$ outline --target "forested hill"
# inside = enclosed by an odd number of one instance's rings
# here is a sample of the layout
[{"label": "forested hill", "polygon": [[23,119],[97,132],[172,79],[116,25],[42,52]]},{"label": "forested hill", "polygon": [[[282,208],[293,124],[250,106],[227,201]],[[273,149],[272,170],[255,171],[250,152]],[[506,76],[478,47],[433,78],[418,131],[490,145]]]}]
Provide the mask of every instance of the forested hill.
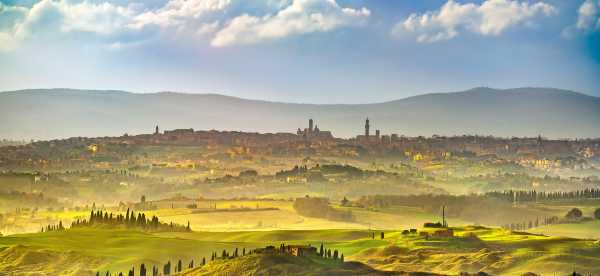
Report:
[{"label": "forested hill", "polygon": [[80,136],[115,136],[127,133],[132,134],[151,133],[156,124],[163,129],[187,128],[248,131],[253,132],[294,132],[298,127],[305,128],[309,118],[313,118],[321,130],[331,130],[336,137],[350,137],[364,132],[364,119],[369,116],[373,131],[380,128],[383,134],[396,133],[409,136],[452,135],[473,134],[503,136],[536,136],[540,134],[550,138],[569,138],[600,137],[600,98],[564,90],[540,88],[521,88],[505,90],[498,90],[487,88],[476,88],[464,92],[429,94],[376,104],[328,105],[283,103],[243,99],[213,94],[187,94],[166,92],[142,94],[119,91],[74,90],[70,89],[24,90],[0,93],[0,138],[13,139],[47,139]]}]

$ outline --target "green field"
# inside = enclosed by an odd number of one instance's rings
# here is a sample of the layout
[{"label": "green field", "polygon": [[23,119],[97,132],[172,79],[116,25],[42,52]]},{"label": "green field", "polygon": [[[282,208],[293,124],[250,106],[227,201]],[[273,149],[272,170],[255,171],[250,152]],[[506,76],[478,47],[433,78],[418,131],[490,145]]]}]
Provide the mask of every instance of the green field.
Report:
[{"label": "green field", "polygon": [[[181,208],[166,208],[144,212],[148,216],[156,215],[164,222],[172,222],[185,225],[189,222],[191,227],[194,231],[216,231],[220,232],[237,231],[304,230],[327,229],[388,229],[415,228],[426,222],[440,220],[440,214],[428,213],[420,208],[400,206],[380,209],[372,209],[341,207],[337,206],[338,209],[349,210],[354,214],[354,221],[335,221],[319,218],[301,216],[294,210],[292,201],[249,200],[243,201],[235,200],[210,201],[216,205],[217,211],[204,213],[193,213],[195,209]],[[3,231],[4,234],[10,234],[39,231],[41,227],[61,221],[66,225],[70,225],[75,219],[87,219],[90,211],[39,211],[34,214],[24,213],[17,216],[13,214],[6,222],[20,231]],[[469,224],[473,222],[459,219],[447,219],[451,225]],[[228,210],[241,207],[252,208],[248,211],[240,212],[232,212]],[[278,210],[258,211],[251,210],[257,207],[262,208],[274,208]],[[109,207],[106,211],[116,213],[124,213]]]},{"label": "green field", "polygon": [[[17,274],[24,271],[51,274],[91,275],[96,271],[125,271],[133,266],[139,267],[141,263],[161,266],[169,260],[173,263],[180,259],[186,264],[193,259],[197,265],[203,257],[210,257],[211,253],[244,248],[249,249],[282,243],[291,244],[310,244],[318,246],[323,242],[326,248],[337,249],[346,256],[346,260],[359,261],[380,270],[409,271],[425,271],[455,274],[465,271],[473,272],[482,271],[504,275],[517,275],[530,271],[544,274],[552,272],[569,273],[575,267],[581,272],[599,274],[600,253],[600,246],[596,241],[513,233],[505,230],[480,227],[455,227],[455,238],[434,238],[426,239],[417,235],[403,235],[399,232],[386,230],[384,240],[380,239],[378,230],[373,240],[369,230],[289,230],[267,231],[166,233],[151,234],[126,230],[88,229],[76,229],[59,232],[13,235],[0,238],[0,259],[0,271]],[[423,229],[431,232],[435,229]]]},{"label": "green field", "polygon": [[547,225],[536,228],[530,230],[531,232],[536,233],[553,236],[571,237],[575,238],[586,239],[596,239],[600,240],[600,220],[591,221],[579,223],[565,224]]}]

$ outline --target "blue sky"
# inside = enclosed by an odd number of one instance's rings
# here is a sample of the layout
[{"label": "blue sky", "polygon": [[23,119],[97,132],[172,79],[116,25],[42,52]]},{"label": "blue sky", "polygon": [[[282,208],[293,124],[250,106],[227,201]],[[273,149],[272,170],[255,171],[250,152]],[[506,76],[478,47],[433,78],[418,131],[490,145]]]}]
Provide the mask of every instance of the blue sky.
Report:
[{"label": "blue sky", "polygon": [[64,0],[58,1],[0,0],[0,90],[64,87],[92,89],[115,89],[139,92],[174,91],[192,93],[216,93],[249,98],[296,102],[327,103],[357,103],[386,101],[424,93],[458,91],[480,86],[503,88],[530,86],[564,88],[600,97],[600,0],[529,0],[450,1],[446,0],[275,0],[253,1],[225,0],[156,0],[136,1]]}]

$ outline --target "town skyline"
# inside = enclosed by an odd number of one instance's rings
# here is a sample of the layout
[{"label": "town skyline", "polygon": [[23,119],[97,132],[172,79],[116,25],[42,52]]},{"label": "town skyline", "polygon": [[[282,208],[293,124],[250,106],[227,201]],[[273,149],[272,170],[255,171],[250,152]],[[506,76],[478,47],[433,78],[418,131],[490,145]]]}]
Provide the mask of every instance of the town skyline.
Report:
[{"label": "town skyline", "polygon": [[[208,95],[168,93],[140,94],[118,91],[47,89],[0,93],[0,118],[4,118],[2,139],[31,139],[42,140],[83,136],[93,137],[97,136],[147,133],[148,126],[159,125],[168,129],[186,128],[228,130],[269,133],[278,132],[293,132],[309,118],[318,118],[320,128],[333,131],[339,137],[350,137],[356,135],[356,123],[368,117],[374,120],[371,130],[380,129],[411,136],[452,135],[490,135],[504,137],[536,137],[541,134],[551,138],[591,138],[600,137],[597,126],[600,115],[600,98],[570,91],[554,89],[526,88],[499,90],[488,88],[478,88],[460,92],[423,95],[394,101],[370,104],[301,104],[250,100],[213,94]],[[30,109],[31,106],[45,106],[40,109]]]}]

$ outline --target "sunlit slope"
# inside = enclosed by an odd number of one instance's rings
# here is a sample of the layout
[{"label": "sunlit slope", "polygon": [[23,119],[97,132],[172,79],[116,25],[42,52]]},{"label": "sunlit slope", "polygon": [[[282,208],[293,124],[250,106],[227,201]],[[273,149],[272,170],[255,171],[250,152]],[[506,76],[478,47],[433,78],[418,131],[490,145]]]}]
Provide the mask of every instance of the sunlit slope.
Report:
[{"label": "sunlit slope", "polygon": [[[148,267],[155,265],[160,268],[168,261],[175,262],[181,259],[185,267],[192,259],[197,266],[205,256],[209,261],[212,252],[221,252],[225,249],[232,253],[235,248],[248,250],[268,245],[291,244],[311,244],[317,247],[322,243],[328,248],[338,250],[349,261],[359,261],[381,271],[422,271],[454,274],[483,271],[496,275],[520,275],[526,272],[568,274],[575,268],[586,275],[600,273],[600,244],[594,240],[583,240],[512,232],[502,229],[478,227],[457,227],[453,238],[425,238],[417,234],[404,235],[398,230],[384,230],[384,240],[380,236],[381,231],[357,230],[326,230],[226,232],[161,233],[151,234],[125,230],[93,229],[79,229],[60,232],[41,233],[0,237],[0,272],[22,274],[28,272],[54,275],[58,274],[90,275],[98,271],[124,272],[143,263]],[[206,275],[216,273],[226,273],[244,268],[254,271],[265,269],[264,264],[281,261],[283,265],[277,271],[292,271],[297,266],[307,266],[305,272],[351,269],[325,263],[305,264],[303,260],[285,259],[254,258],[234,259],[232,263],[219,261],[195,270],[193,275]],[[437,229],[423,229],[431,233]]]},{"label": "sunlit slope", "polygon": [[579,223],[562,224],[546,225],[542,226],[529,230],[530,232],[553,236],[571,237],[585,239],[596,239],[600,240],[600,220],[595,220]]},{"label": "sunlit slope", "polygon": [[386,246],[370,248],[350,256],[349,260],[360,260],[380,270],[428,271],[442,273],[458,274],[462,272],[475,272],[482,271],[495,275],[521,275],[527,272],[533,272],[543,275],[560,275],[572,273],[574,268],[585,275],[591,274],[595,275],[600,273],[600,246],[597,241],[566,238],[541,236],[532,234],[511,232],[507,230],[478,227],[461,227],[454,228],[456,237],[452,238],[427,239],[414,235],[402,235],[398,233],[388,233],[386,240],[390,241]]},{"label": "sunlit slope", "polygon": [[[186,271],[180,275],[196,276],[205,275],[310,275],[407,275],[403,273],[378,271],[366,265],[356,262],[350,262],[342,263],[338,261],[321,259],[316,257],[311,258],[305,257],[282,256],[272,255],[252,255],[228,260],[218,260],[205,266]],[[429,274],[419,274],[423,276]]]},{"label": "sunlit slope", "polygon": [[[0,260],[0,271],[14,272],[27,270],[44,271],[51,275],[63,269],[70,271],[77,275],[93,271],[125,271],[133,265],[138,266],[142,263],[161,265],[169,260],[174,261],[181,259],[187,262],[193,259],[197,262],[204,257],[210,257],[213,252],[220,252],[224,249],[233,250],[237,247],[241,249],[261,246],[261,243],[245,243],[209,241],[162,237],[140,232],[125,230],[93,229],[76,229],[60,232],[51,232],[0,237],[0,247],[4,247],[3,256],[12,260],[9,264],[5,262],[9,259]],[[56,256],[65,259],[63,265],[55,265],[54,261]],[[21,259],[16,253],[31,257]],[[46,259],[42,253],[51,256]],[[13,246],[18,246],[16,250]]]}]

